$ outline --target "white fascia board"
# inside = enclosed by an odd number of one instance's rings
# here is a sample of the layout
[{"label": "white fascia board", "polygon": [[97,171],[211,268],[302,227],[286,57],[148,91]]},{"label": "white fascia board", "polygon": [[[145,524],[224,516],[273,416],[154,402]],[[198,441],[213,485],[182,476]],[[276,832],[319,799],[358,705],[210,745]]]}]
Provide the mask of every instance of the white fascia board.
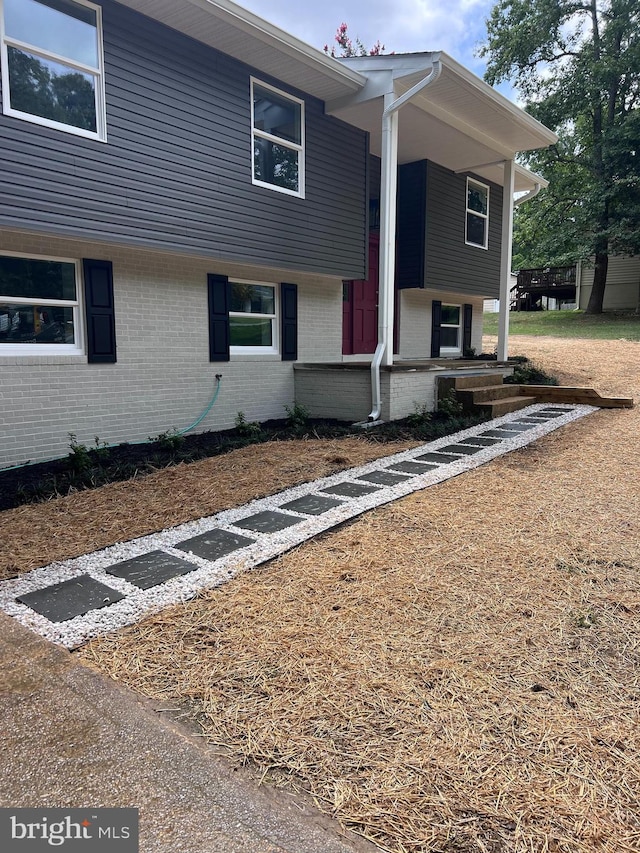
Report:
[{"label": "white fascia board", "polygon": [[538,184],[542,190],[549,186],[549,181],[540,175],[517,163],[516,163],[515,168],[516,174],[516,178],[518,177],[529,182],[532,187]]}]

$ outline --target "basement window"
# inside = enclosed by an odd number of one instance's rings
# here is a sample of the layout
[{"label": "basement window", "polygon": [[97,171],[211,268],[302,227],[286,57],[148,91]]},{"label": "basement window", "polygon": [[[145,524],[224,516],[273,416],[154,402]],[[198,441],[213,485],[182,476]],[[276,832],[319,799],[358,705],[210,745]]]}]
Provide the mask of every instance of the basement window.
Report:
[{"label": "basement window", "polygon": [[82,354],[78,264],[74,260],[37,256],[25,257],[6,253],[0,256],[0,355],[27,355]]},{"label": "basement window", "polygon": [[440,338],[440,354],[442,357],[453,356],[461,355],[461,305],[442,304],[441,309]]},{"label": "basement window", "polygon": [[276,285],[238,280],[230,282],[231,292],[229,316],[231,353],[278,353],[276,324],[277,320],[276,310],[277,308]]}]

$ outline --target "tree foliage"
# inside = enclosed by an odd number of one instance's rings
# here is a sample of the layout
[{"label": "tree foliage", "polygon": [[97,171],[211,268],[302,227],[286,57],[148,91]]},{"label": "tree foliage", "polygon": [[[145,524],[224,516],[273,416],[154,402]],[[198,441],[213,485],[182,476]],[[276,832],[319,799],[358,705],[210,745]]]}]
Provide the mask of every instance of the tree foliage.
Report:
[{"label": "tree foliage", "polygon": [[[342,23],[337,29],[334,40],[339,50],[338,56],[342,57],[365,56],[376,56],[382,54],[386,47],[378,40],[371,48],[367,48],[357,36],[354,41],[348,34],[348,24]],[[334,57],[336,56],[336,46],[325,44],[324,51]]]},{"label": "tree foliage", "polygon": [[640,4],[635,0],[501,0],[493,8],[488,24],[488,38],[480,54],[489,58],[486,80],[492,84],[507,79],[512,80],[532,115],[559,134],[559,142],[549,149],[529,154],[525,163],[551,181],[549,189],[537,199],[519,209],[516,218],[514,267],[573,263],[580,259],[595,258],[594,284],[587,312],[599,313],[602,309],[609,255],[640,253]]}]

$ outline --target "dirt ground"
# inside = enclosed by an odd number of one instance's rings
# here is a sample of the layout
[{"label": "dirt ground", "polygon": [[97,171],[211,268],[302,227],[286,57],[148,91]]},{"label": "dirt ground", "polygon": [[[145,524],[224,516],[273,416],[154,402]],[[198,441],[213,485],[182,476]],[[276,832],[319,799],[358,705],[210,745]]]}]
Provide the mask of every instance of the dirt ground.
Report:
[{"label": "dirt ground", "polygon": [[[640,406],[632,410],[601,410],[480,468],[375,511],[213,591],[112,636],[94,641],[78,652],[83,661],[148,696],[183,705],[208,738],[241,761],[256,763],[270,781],[309,790],[321,807],[386,850],[415,853],[423,851],[563,852],[640,850],[640,454]],[[265,445],[237,452],[237,491],[219,492],[211,459],[193,466],[193,479],[183,483],[180,469],[0,515],[22,525],[22,540],[11,544],[14,565],[38,565],[44,550],[73,531],[71,551],[79,553],[279,489],[296,482],[399,449],[348,441],[294,454],[290,443],[276,459]],[[513,337],[510,352],[526,354],[564,382],[640,399],[640,343]],[[39,540],[31,549],[26,531],[37,529]],[[90,520],[97,513],[106,519],[97,530]]]}]

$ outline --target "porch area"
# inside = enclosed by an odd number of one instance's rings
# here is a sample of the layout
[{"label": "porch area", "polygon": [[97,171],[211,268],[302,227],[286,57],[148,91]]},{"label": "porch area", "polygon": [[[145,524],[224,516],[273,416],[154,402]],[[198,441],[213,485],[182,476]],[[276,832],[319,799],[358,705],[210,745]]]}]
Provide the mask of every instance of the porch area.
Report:
[{"label": "porch area", "polygon": [[[380,367],[381,421],[401,420],[424,406],[429,411],[436,410],[439,380],[467,377],[489,378],[507,376],[513,374],[513,364],[504,361],[437,358],[433,359],[396,361],[393,365]],[[371,362],[363,361],[331,363],[298,363],[294,364],[295,401],[307,409],[312,417],[334,418],[354,423],[366,421],[372,409]]]}]

